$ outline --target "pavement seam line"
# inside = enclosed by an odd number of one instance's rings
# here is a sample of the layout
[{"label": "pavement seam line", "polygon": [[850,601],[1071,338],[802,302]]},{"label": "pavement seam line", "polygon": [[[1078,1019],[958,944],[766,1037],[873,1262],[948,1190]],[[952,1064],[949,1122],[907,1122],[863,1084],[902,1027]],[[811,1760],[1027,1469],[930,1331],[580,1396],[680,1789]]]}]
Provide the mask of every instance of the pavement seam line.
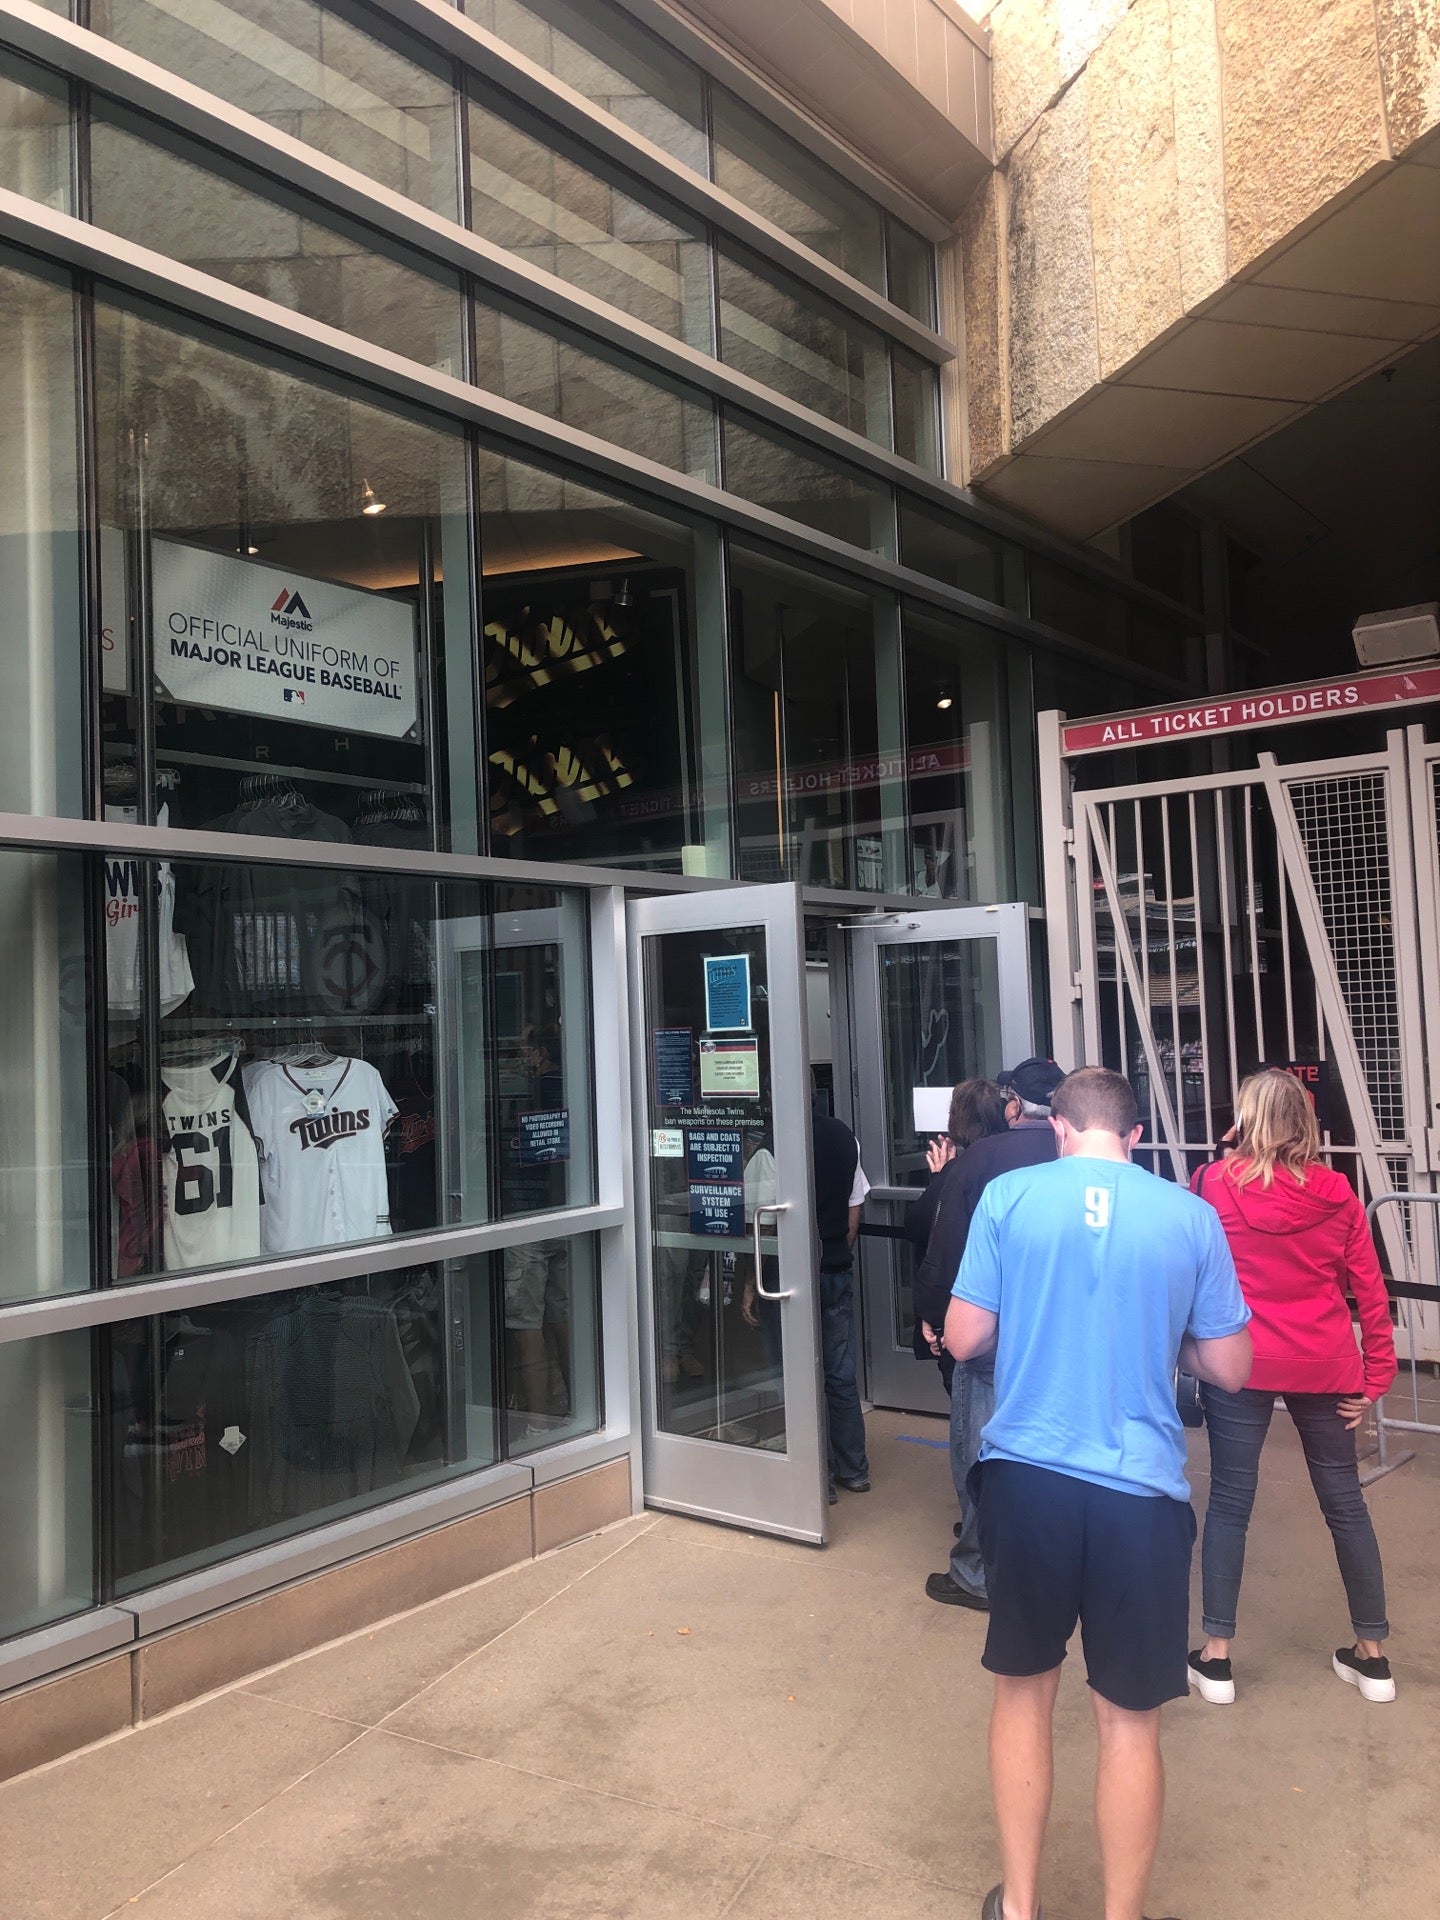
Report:
[{"label": "pavement seam line", "polygon": [[778,1840],[772,1839],[771,1843],[762,1853],[746,1873],[730,1898],[720,1910],[716,1920],[722,1920],[731,1913],[749,1885],[768,1860],[772,1858],[779,1844]]},{"label": "pavement seam line", "polygon": [[372,1729],[359,1727],[354,1737],[278,1789],[230,1826],[206,1841],[103,1916],[101,1920],[118,1920],[127,1907],[140,1901],[190,1864],[237,1832],[295,1788],[301,1785],[368,1736]]},{"label": "pavement seam line", "polygon": [[479,1646],[473,1649],[440,1674],[436,1675],[373,1723],[375,1731],[384,1729],[388,1721],[414,1704],[429,1691],[455,1675],[464,1666],[488,1651],[510,1634],[533,1619],[553,1602],[571,1591],[593,1574],[629,1549],[634,1543],[654,1532],[658,1519],[650,1525],[639,1528],[609,1553],[549,1595]]},{"label": "pavement seam line", "polygon": [[778,1837],[765,1830],[717,1820],[685,1808],[554,1774],[489,1755],[481,1755],[437,1741],[391,1729],[371,1728],[369,1732],[383,1733],[384,1737],[420,1746],[460,1760],[498,1769],[596,1798],[609,1800],[678,1818],[692,1824],[703,1825],[718,1831],[778,1843]]}]

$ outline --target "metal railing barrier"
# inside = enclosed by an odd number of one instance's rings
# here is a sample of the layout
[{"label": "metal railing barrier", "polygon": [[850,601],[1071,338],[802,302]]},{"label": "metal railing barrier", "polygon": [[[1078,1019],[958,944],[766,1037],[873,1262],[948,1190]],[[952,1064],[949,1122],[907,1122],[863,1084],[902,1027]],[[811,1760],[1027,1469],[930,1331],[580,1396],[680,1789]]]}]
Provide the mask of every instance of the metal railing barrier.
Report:
[{"label": "metal railing barrier", "polygon": [[[1373,1231],[1380,1208],[1400,1208],[1399,1232],[1389,1238],[1387,1245],[1398,1244],[1402,1251],[1402,1277],[1387,1280],[1388,1291],[1398,1308],[1398,1330],[1402,1332],[1409,1357],[1399,1356],[1402,1370],[1409,1364],[1409,1418],[1391,1417],[1388,1394],[1374,1403],[1376,1446],[1361,1455],[1365,1460],[1374,1455],[1375,1465],[1360,1477],[1367,1486],[1417,1457],[1413,1448],[1392,1455],[1388,1437],[1395,1433],[1440,1435],[1440,1420],[1421,1419],[1420,1366],[1418,1354],[1417,1302],[1440,1306],[1440,1286],[1419,1283],[1415,1278],[1415,1246],[1422,1215],[1428,1216],[1428,1229],[1433,1236],[1429,1260],[1420,1263],[1432,1272],[1438,1270],[1433,1257],[1440,1252],[1440,1193],[1388,1192],[1376,1195],[1367,1208],[1367,1219]],[[1437,1382],[1436,1412],[1440,1414],[1440,1382]]]}]

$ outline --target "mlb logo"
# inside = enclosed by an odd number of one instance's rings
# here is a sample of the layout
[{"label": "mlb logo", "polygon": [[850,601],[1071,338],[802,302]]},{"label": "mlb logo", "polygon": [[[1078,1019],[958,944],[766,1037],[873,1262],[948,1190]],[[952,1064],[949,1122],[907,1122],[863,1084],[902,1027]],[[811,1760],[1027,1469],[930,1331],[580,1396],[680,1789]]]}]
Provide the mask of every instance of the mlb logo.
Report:
[{"label": "mlb logo", "polygon": [[291,688],[284,688],[283,695],[285,702],[292,703],[304,704],[306,696],[303,690]]}]

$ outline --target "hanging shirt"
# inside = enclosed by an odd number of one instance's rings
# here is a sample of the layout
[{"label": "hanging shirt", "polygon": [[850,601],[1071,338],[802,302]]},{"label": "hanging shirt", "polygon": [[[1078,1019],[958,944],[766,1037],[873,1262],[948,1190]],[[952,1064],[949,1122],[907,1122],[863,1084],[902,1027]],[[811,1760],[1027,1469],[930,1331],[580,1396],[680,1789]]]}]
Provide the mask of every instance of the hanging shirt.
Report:
[{"label": "hanging shirt", "polygon": [[[131,856],[106,856],[103,861],[105,888],[107,1003],[110,1013],[138,1014],[141,1003],[142,949],[140,939],[140,905],[144,871],[151,863]],[[176,895],[173,871],[167,861],[154,866],[160,1006],[161,1014],[169,1013],[188,997],[194,986],[186,939],[175,930]],[[134,824],[138,816],[135,806],[109,804],[103,809],[106,820]],[[156,824],[164,829],[170,823],[168,806],[161,805]]]},{"label": "hanging shirt", "polygon": [[236,1057],[229,1053],[218,1065],[183,1067],[162,1064],[164,1145],[164,1263],[167,1270],[224,1264],[256,1257],[261,1250],[261,1201],[257,1148],[246,1116],[244,1092],[235,1084]]},{"label": "hanging shirt", "polygon": [[392,1231],[383,1135],[398,1109],[375,1066],[358,1059],[340,1058],[321,1068],[263,1062],[245,1070],[245,1086],[260,1160],[263,1196],[262,1243],[266,1252],[289,1252],[386,1236]]}]

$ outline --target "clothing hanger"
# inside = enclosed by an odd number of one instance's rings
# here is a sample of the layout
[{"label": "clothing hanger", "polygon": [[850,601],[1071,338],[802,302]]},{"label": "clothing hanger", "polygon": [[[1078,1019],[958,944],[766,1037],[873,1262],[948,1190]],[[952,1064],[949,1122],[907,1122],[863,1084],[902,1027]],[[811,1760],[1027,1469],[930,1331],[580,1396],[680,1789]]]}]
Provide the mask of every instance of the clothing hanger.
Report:
[{"label": "clothing hanger", "polygon": [[245,1051],[243,1039],[238,1036],[221,1038],[211,1035],[170,1039],[162,1042],[159,1051],[160,1065],[184,1068],[205,1066],[214,1069],[227,1060],[237,1061]]},{"label": "clothing hanger", "polygon": [[288,776],[273,772],[243,775],[240,785],[239,811],[255,810],[263,806],[277,806],[298,808],[304,804],[303,795]]},{"label": "clothing hanger", "polygon": [[418,823],[424,821],[424,812],[415,796],[380,790],[371,790],[362,795],[357,805],[355,823],[361,826],[390,822],[397,823]]}]

